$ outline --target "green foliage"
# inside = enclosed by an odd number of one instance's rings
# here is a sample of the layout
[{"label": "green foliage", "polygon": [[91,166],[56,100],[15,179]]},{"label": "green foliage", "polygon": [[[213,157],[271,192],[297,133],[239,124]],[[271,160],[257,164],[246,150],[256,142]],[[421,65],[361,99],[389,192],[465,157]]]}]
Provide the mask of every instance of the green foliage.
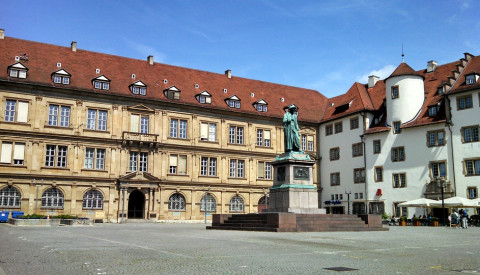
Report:
[{"label": "green foliage", "polygon": [[418,217],[413,217],[412,220],[415,221],[420,221],[420,218]]},{"label": "green foliage", "polygon": [[431,221],[439,221],[439,218],[435,217],[433,217],[432,216]]},{"label": "green foliage", "polygon": [[19,218],[26,219],[42,219],[46,217],[46,216],[39,214],[27,214],[29,215],[24,215],[18,216]]},{"label": "green foliage", "polygon": [[405,216],[401,216],[400,219],[400,221],[406,221],[407,219],[407,217]]},{"label": "green foliage", "polygon": [[383,213],[382,216],[382,220],[388,220],[392,217],[386,213]]},{"label": "green foliage", "polygon": [[60,215],[49,217],[52,219],[78,219],[78,216],[69,215],[63,214],[64,215]]},{"label": "green foliage", "polygon": [[[19,216],[19,218],[26,219],[44,219],[48,216],[44,215],[38,214],[27,214],[29,215],[25,215]],[[63,214],[64,215],[51,216],[48,218],[53,219],[78,219],[78,216],[69,215]]]}]

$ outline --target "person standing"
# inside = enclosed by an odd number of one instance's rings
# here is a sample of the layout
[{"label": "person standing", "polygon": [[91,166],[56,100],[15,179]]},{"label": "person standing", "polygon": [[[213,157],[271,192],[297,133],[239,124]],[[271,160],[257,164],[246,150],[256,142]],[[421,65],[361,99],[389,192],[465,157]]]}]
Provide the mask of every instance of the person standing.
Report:
[{"label": "person standing", "polygon": [[467,229],[468,227],[468,214],[466,209],[461,209],[460,216],[461,214],[462,227],[463,229]]}]

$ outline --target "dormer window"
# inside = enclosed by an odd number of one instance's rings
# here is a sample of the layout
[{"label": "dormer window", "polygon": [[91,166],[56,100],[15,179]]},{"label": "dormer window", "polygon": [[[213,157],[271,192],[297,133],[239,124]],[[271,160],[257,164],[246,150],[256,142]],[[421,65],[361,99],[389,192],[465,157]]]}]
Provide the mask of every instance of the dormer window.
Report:
[{"label": "dormer window", "polygon": [[180,99],[180,90],[175,87],[176,86],[171,86],[171,87],[165,90],[164,91],[165,96],[169,99],[178,100]]},{"label": "dormer window", "polygon": [[437,93],[438,95],[442,95],[443,93],[443,86],[437,88]]},{"label": "dormer window", "polygon": [[205,91],[203,91],[195,96],[198,102],[202,103],[203,104],[211,104],[211,96],[208,92],[204,90]]},{"label": "dormer window", "polygon": [[437,115],[438,111],[438,106],[430,106],[428,109],[428,113],[429,117],[433,117]]},{"label": "dormer window", "polygon": [[27,74],[28,68],[22,64],[20,63],[16,63],[14,64],[9,66],[8,69],[8,73],[10,77],[15,78],[27,79]]},{"label": "dormer window", "polygon": [[476,83],[478,79],[478,75],[476,74],[469,74],[471,75],[466,75],[466,84],[469,85]]},{"label": "dormer window", "polygon": [[102,76],[97,77],[92,80],[92,83],[95,89],[102,90],[109,90],[110,84],[110,80],[106,77],[104,75],[100,75]]},{"label": "dormer window", "polygon": [[267,112],[268,109],[267,104],[268,106],[267,102],[266,102],[262,99],[259,100],[253,103],[254,108],[258,111],[261,112]]},{"label": "dormer window", "polygon": [[62,69],[57,71],[56,70],[53,74],[52,72],[52,81],[57,84],[69,85],[70,84],[70,80],[71,74],[70,74],[66,71]]},{"label": "dormer window", "polygon": [[136,81],[129,86],[132,93],[135,94],[146,95],[146,91],[147,87],[142,81]]},{"label": "dormer window", "polygon": [[231,108],[235,108],[239,109],[241,105],[240,103],[240,99],[236,96],[234,95],[230,97],[225,100],[229,107]]}]

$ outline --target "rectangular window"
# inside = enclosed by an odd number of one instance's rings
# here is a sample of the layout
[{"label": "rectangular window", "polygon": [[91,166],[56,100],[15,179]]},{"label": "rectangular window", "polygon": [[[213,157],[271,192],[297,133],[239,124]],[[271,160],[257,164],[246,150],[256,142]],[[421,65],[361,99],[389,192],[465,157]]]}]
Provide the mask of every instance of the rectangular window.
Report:
[{"label": "rectangular window", "polygon": [[476,176],[480,175],[480,159],[474,159],[472,160],[466,160],[464,161],[465,167],[465,171],[467,176]]},{"label": "rectangular window", "polygon": [[335,134],[343,132],[343,122],[338,122],[334,124],[335,126]]},{"label": "rectangular window", "polygon": [[229,143],[232,144],[243,144],[244,142],[244,127],[236,126],[230,126],[229,129]]},{"label": "rectangular window", "polygon": [[330,182],[331,186],[336,186],[340,185],[340,173],[331,173],[330,176]]},{"label": "rectangular window", "polygon": [[476,82],[476,78],[475,74],[470,74],[472,75],[468,75],[464,78],[466,78],[466,83],[467,85],[474,84]]},{"label": "rectangular window", "polygon": [[430,163],[430,171],[431,175],[433,178],[442,177],[446,177],[446,165],[445,161],[441,162],[434,162]]},{"label": "rectangular window", "polygon": [[328,125],[326,126],[325,127],[325,132],[326,136],[332,135],[333,133],[333,125]]},{"label": "rectangular window", "polygon": [[465,127],[461,129],[462,138],[462,142],[466,143],[473,142],[478,142],[479,140],[479,127],[477,126],[471,126],[469,127]]},{"label": "rectangular window", "polygon": [[470,199],[475,199],[477,198],[477,194],[478,192],[477,187],[468,187],[467,190],[467,198]]},{"label": "rectangular window", "polygon": [[85,155],[85,162],[84,167],[87,169],[91,169],[104,170],[105,168],[105,154],[106,150],[104,149],[88,148],[86,148]]},{"label": "rectangular window", "polygon": [[365,181],[365,169],[363,168],[356,168],[358,169],[354,169],[354,183],[364,183]]},{"label": "rectangular window", "polygon": [[245,161],[243,160],[231,159],[230,162],[230,177],[233,178],[244,178],[245,165]]},{"label": "rectangular window", "polygon": [[46,155],[45,166],[50,167],[56,167],[65,168],[67,164],[67,146],[63,146],[47,145],[46,148]]},{"label": "rectangular window", "polygon": [[148,134],[149,130],[149,116],[144,115],[132,114],[131,113],[131,118],[130,122],[131,128],[131,132],[146,134]]},{"label": "rectangular window", "polygon": [[301,140],[302,144],[301,145],[302,147],[302,151],[314,151],[314,136],[312,135],[308,135],[304,134],[302,135],[301,136]]},{"label": "rectangular window", "polygon": [[23,143],[18,143],[4,142],[2,143],[1,152],[1,156],[0,161],[1,163],[17,165],[24,166],[25,144]]},{"label": "rectangular window", "polygon": [[357,143],[352,145],[352,156],[354,157],[363,156],[363,143]]},{"label": "rectangular window", "polygon": [[350,119],[350,128],[351,130],[359,128],[359,118],[357,117]]},{"label": "rectangular window", "polygon": [[147,172],[148,170],[148,152],[137,152],[134,151],[130,152],[130,159],[129,168],[131,172],[137,172],[135,171],[143,172]]},{"label": "rectangular window", "polygon": [[338,160],[339,160],[340,156],[340,148],[338,147],[334,148],[331,148],[330,151],[330,159],[331,161]]},{"label": "rectangular window", "polygon": [[369,205],[370,205],[369,210],[370,214],[379,215],[385,214],[384,213],[384,202],[370,202]]},{"label": "rectangular window", "polygon": [[264,179],[271,180],[272,178],[272,168],[271,164],[267,162],[259,161],[257,165],[257,178],[260,179]]},{"label": "rectangular window", "polygon": [[94,109],[88,109],[87,114],[87,129],[93,130],[106,131],[107,119],[107,111]]},{"label": "rectangular window", "polygon": [[207,157],[202,157],[201,160],[201,164],[200,175],[205,176],[216,176],[217,158]]},{"label": "rectangular window", "polygon": [[171,174],[186,175],[187,169],[187,156],[185,155],[170,155],[169,172]]},{"label": "rectangular window", "polygon": [[394,147],[392,148],[391,157],[393,162],[404,161],[405,161],[405,152],[404,147]]},{"label": "rectangular window", "polygon": [[429,117],[433,117],[437,115],[438,108],[436,107],[438,106],[432,106],[428,108],[428,113]]},{"label": "rectangular window", "polygon": [[393,122],[393,128],[394,134],[398,134],[402,132],[401,131],[400,125],[401,127],[401,122],[397,121],[395,122]]},{"label": "rectangular window", "polygon": [[375,182],[383,182],[383,167],[375,167]]},{"label": "rectangular window", "polygon": [[374,154],[378,154],[381,153],[381,141],[379,140],[373,140],[373,152]]},{"label": "rectangular window", "polygon": [[395,215],[396,217],[400,217],[404,216],[408,217],[408,214],[407,207],[401,207],[397,205],[402,202],[396,202],[398,203],[394,203],[394,207]]},{"label": "rectangular window", "polygon": [[469,96],[459,97],[457,97],[457,110],[462,110],[472,108],[472,97],[470,94]]},{"label": "rectangular window", "polygon": [[406,174],[404,173],[396,173],[398,174],[393,174],[393,188],[405,188],[406,186]]},{"label": "rectangular window", "polygon": [[170,122],[170,137],[175,138],[186,139],[187,137],[187,120],[175,119],[172,118]]},{"label": "rectangular window", "polygon": [[200,125],[201,127],[201,131],[200,140],[205,141],[215,142],[216,140],[216,124],[214,123],[203,123],[203,121]]},{"label": "rectangular window", "polygon": [[397,86],[392,86],[391,89],[391,93],[392,99],[400,98],[399,97],[399,87]]},{"label": "rectangular window", "polygon": [[69,127],[70,121],[69,122],[70,116],[70,107],[68,106],[54,105],[49,105],[48,125],[51,126]]},{"label": "rectangular window", "polygon": [[257,146],[270,147],[271,143],[271,139],[270,130],[257,129]]},{"label": "rectangular window", "polygon": [[9,122],[13,122],[26,123],[28,118],[28,102],[19,101],[15,100],[6,100],[5,115],[4,120]]},{"label": "rectangular window", "polygon": [[442,130],[438,131],[427,132],[427,141],[428,147],[441,146],[445,145],[445,132]]}]

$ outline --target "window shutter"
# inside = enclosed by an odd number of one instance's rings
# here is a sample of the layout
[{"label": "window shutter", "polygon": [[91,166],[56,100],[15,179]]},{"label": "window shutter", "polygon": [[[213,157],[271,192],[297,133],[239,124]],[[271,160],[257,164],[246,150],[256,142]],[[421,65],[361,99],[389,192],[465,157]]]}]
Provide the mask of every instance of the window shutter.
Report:
[{"label": "window shutter", "polygon": [[14,147],[14,160],[24,160],[24,154],[25,144],[15,144]]},{"label": "window shutter", "polygon": [[211,103],[211,97],[206,97],[205,100],[206,103],[209,104]]},{"label": "window shutter", "polygon": [[177,166],[177,155],[170,155],[170,166]]},{"label": "window shutter", "polygon": [[312,141],[313,143],[313,136],[309,136],[311,135],[307,136],[307,141]]},{"label": "window shutter", "polygon": [[139,132],[139,115],[131,115],[131,132]]},{"label": "window shutter", "polygon": [[2,143],[2,149],[0,162],[3,163],[11,163],[12,145],[11,143],[4,143],[6,142]]},{"label": "window shutter", "polygon": [[18,111],[17,122],[27,122],[28,114],[28,102],[18,102]]},{"label": "window shutter", "polygon": [[178,173],[181,174],[186,174],[186,167],[187,157],[185,156],[179,156],[178,169]]},{"label": "window shutter", "polygon": [[270,140],[270,131],[269,130],[265,130],[264,133],[264,139]]},{"label": "window shutter", "polygon": [[258,162],[258,170],[257,172],[258,178],[264,178],[265,173],[264,168],[264,162]]},{"label": "window shutter", "polygon": [[208,124],[204,123],[201,123],[201,134],[200,136],[202,140],[207,140],[208,138]]}]

